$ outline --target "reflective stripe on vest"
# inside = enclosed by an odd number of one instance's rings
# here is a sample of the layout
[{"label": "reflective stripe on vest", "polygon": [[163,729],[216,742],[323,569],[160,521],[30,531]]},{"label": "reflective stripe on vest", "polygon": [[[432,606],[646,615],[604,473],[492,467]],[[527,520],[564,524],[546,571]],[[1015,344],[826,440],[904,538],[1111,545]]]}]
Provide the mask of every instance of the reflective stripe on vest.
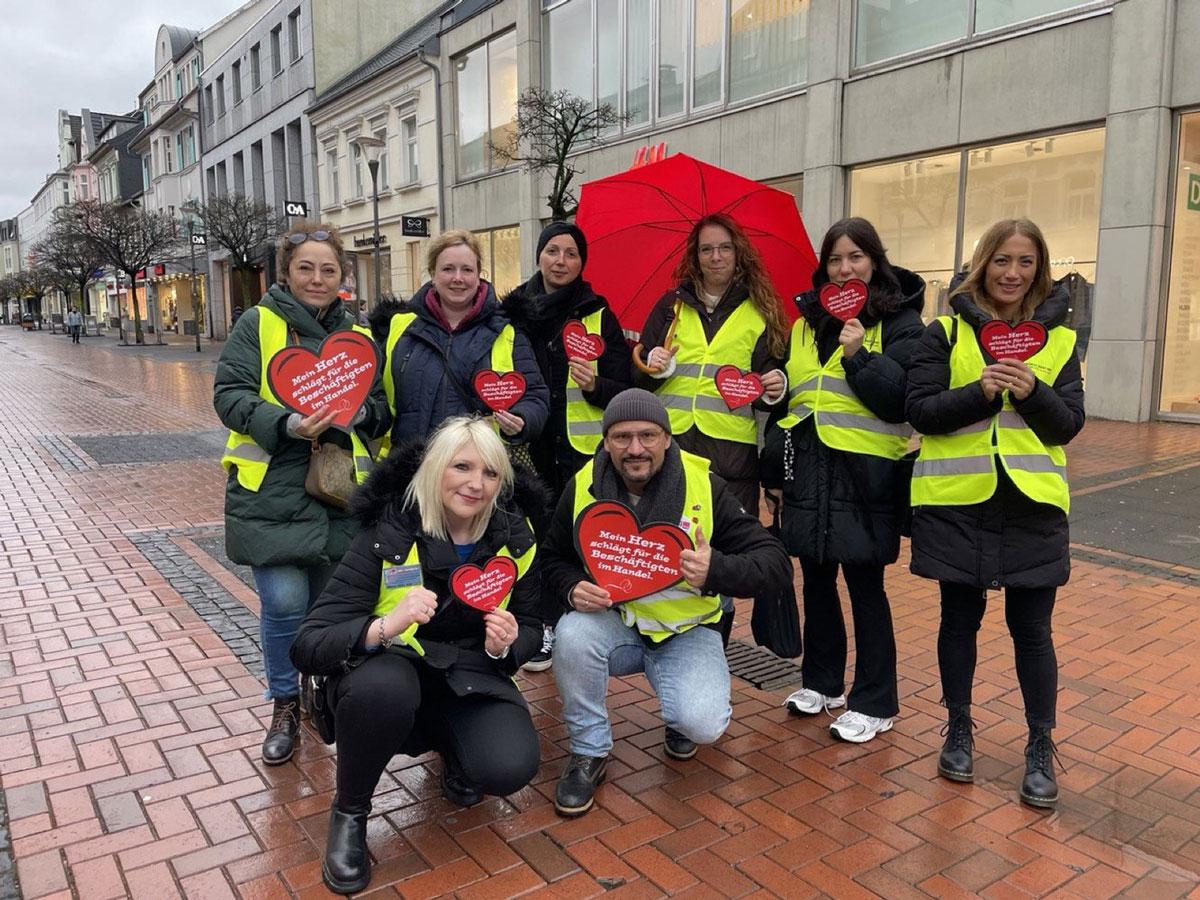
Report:
[{"label": "reflective stripe on vest", "polygon": [[[911,495],[913,505],[949,506],[970,505],[985,501],[994,494],[997,485],[996,458],[1000,460],[1012,482],[1030,499],[1070,512],[1065,450],[1061,446],[1045,445],[1014,408],[1006,390],[1001,410],[994,416],[944,435],[924,435],[920,453],[914,467]],[[959,316],[949,362],[951,390],[977,382],[985,362],[972,326]],[[1039,380],[1051,387],[1075,350],[1075,333],[1062,326],[1050,329],[1046,346],[1025,362]],[[953,332],[954,317],[938,317],[948,339]]]},{"label": "reflective stripe on vest", "polygon": [[[681,633],[697,625],[715,622],[721,618],[720,599],[714,595],[705,595],[682,580],[669,588],[642,599],[625,602],[615,605],[625,625],[632,627],[655,642],[660,642],[675,634]],[[711,542],[713,523],[712,489],[709,474],[710,464],[707,459],[680,450],[685,479],[684,515],[688,525],[687,532],[694,538],[697,527],[701,528]],[[577,519],[585,507],[595,501],[591,491],[594,461],[589,461],[575,476],[574,508],[573,519]]]},{"label": "reflective stripe on vest", "polygon": [[[571,375],[568,367],[566,387],[566,428],[569,441],[574,450],[585,455],[593,455],[601,442],[601,426],[603,415],[603,410],[587,401],[584,397],[583,392]],[[601,324],[603,308],[588,315],[581,320],[587,333],[601,335]],[[598,371],[598,361],[591,361],[591,367],[594,374]]]},{"label": "reflective stripe on vest", "polygon": [[[248,435],[230,430],[221,463],[227,472],[236,468],[237,480],[243,488],[252,492],[258,492],[268,471],[271,455],[264,450]],[[259,395],[264,401],[283,407],[269,388],[267,369],[270,359],[288,344],[288,324],[284,318],[269,308],[258,305],[260,372]],[[369,476],[374,464],[370,451],[352,428],[350,434],[356,482],[361,484]],[[371,338],[371,331],[367,328],[355,324],[352,329]]]},{"label": "reflective stripe on vest", "polygon": [[[827,446],[839,450],[893,459],[900,459],[907,451],[912,429],[909,425],[884,422],[861,402],[846,379],[842,364],[843,350],[840,344],[825,363],[821,365],[814,331],[802,317],[793,326],[790,351],[786,369],[789,383],[789,414],[779,421],[780,428],[790,428],[814,413],[818,439]],[[882,323],[877,323],[866,329],[863,345],[868,351],[882,352]]]},{"label": "reflective stripe on vest", "polygon": [[726,320],[715,335],[711,344],[706,339],[703,325],[697,311],[685,303],[680,306],[675,336],[680,349],[676,355],[676,368],[657,393],[668,411],[673,435],[681,435],[694,425],[701,432],[713,438],[748,444],[757,444],[757,430],[752,407],[747,405],[731,411],[717,390],[713,376],[720,366],[730,364],[744,371],[750,370],[754,349],[766,326],[762,316],[748,298]]},{"label": "reflective stripe on vest", "polygon": [[[419,576],[415,584],[393,587],[388,587],[386,582],[388,570],[398,564],[384,560],[382,569],[378,599],[373,611],[374,615],[382,617],[394,609],[413,588],[423,586],[423,581]],[[501,548],[496,555],[513,559],[517,566],[517,578],[514,586],[526,575],[536,556],[536,544],[533,544],[521,557],[514,556],[507,546]],[[415,637],[419,624],[415,622],[394,638],[410,647],[420,655],[424,656],[424,649]],[[420,563],[418,546],[415,540],[402,565],[406,567],[415,567],[420,577]],[[511,598],[511,591],[499,603],[499,608],[506,609]]]}]

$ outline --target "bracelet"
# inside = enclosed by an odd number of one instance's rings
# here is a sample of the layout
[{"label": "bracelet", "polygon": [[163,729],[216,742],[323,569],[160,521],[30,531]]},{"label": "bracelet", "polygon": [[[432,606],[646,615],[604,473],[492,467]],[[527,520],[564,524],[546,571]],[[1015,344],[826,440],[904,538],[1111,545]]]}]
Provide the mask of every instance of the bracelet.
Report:
[{"label": "bracelet", "polygon": [[384,625],[384,618],[380,617],[377,621],[379,622],[379,645],[385,649],[390,648],[396,638],[392,637],[386,637]]},{"label": "bracelet", "polygon": [[507,645],[499,655],[494,655],[485,648],[485,654],[490,658],[497,661],[505,659],[509,654],[511,645]]}]

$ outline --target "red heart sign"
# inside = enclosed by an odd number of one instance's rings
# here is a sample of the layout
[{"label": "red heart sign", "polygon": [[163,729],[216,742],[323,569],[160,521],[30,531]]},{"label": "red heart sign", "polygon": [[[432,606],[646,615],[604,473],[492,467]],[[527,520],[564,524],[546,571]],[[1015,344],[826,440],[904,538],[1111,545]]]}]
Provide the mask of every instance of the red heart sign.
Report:
[{"label": "red heart sign", "polygon": [[284,406],[307,417],[323,407],[332,405],[339,411],[333,422],[341,427],[348,427],[368,395],[378,367],[379,354],[376,345],[369,337],[354,331],[340,331],[327,336],[322,342],[317,353],[300,346],[289,346],[275,353],[268,362],[267,377],[270,390]]},{"label": "red heart sign", "polygon": [[588,333],[583,323],[578,320],[569,320],[564,326],[562,332],[562,339],[565,352],[569,358],[581,358],[589,362],[600,358],[604,352],[606,345],[602,336]]},{"label": "red heart sign", "polygon": [[480,370],[473,379],[474,389],[482,401],[492,410],[508,410],[522,398],[526,389],[526,380],[522,374],[514,371],[501,374],[491,370]]},{"label": "red heart sign", "polygon": [[609,592],[614,603],[642,598],[670,587],[681,580],[680,552],[693,546],[686,532],[676,525],[658,523],[640,527],[632,509],[616,501],[599,501],[589,505],[582,512],[575,523],[575,540],[576,548],[594,582]]},{"label": "red heart sign", "polygon": [[1047,339],[1047,331],[1041,323],[1032,321],[1023,322],[1014,327],[1001,320],[993,320],[983,325],[979,332],[980,343],[994,359],[1017,359],[1024,362],[1034,355],[1045,346]]},{"label": "red heart sign", "polygon": [[850,279],[840,286],[832,282],[827,283],[820,288],[819,295],[820,303],[829,314],[844,322],[856,317],[862,310],[868,298],[868,285],[860,279]]},{"label": "red heart sign", "polygon": [[753,372],[744,373],[735,365],[723,365],[717,371],[714,378],[717,389],[725,403],[733,410],[751,403],[765,392],[760,376]]},{"label": "red heart sign", "polygon": [[517,564],[509,557],[495,556],[488,560],[482,569],[474,564],[465,564],[458,567],[451,573],[450,588],[453,595],[463,603],[483,612],[496,610],[512,589],[517,579]]}]

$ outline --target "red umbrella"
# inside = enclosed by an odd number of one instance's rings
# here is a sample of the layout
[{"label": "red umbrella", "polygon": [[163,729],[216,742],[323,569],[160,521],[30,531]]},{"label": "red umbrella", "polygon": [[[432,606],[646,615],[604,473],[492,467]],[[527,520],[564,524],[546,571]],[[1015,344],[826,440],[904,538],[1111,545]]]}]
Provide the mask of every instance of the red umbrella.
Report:
[{"label": "red umbrella", "polygon": [[576,222],[588,239],[588,264],[586,276],[598,294],[605,296],[627,332],[639,333],[653,305],[673,285],[670,274],[681,257],[691,226],[703,215],[720,212],[730,215],[745,231],[760,255],[791,322],[799,314],[790,299],[810,287],[817,261],[792,195],[679,153],[668,158],[583,185]]}]

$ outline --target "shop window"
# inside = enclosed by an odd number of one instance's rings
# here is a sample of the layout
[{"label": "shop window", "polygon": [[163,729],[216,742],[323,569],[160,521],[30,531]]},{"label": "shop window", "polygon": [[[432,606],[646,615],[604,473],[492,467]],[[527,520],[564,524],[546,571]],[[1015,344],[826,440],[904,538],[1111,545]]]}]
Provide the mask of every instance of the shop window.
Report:
[{"label": "shop window", "polygon": [[486,231],[476,231],[483,255],[483,277],[492,283],[497,296],[502,296],[521,283],[520,248],[520,227],[515,225]]},{"label": "shop window", "polygon": [[1163,356],[1160,397],[1160,412],[1167,415],[1182,416],[1200,422],[1200,112],[1182,117],[1177,165],[1169,282],[1165,331],[1162,336]]},{"label": "shop window", "polygon": [[510,31],[467,53],[455,60],[458,107],[458,167],[460,176],[478,175],[502,164],[493,148],[508,146],[515,131],[517,92],[516,31]]}]

